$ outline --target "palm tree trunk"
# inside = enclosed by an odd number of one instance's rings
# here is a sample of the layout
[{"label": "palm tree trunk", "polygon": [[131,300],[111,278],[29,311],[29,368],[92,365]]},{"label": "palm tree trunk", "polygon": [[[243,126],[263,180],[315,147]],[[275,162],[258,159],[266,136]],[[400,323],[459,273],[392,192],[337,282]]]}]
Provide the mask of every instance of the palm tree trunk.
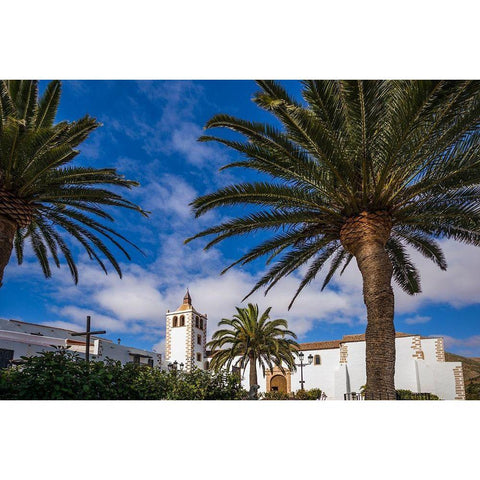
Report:
[{"label": "palm tree trunk", "polygon": [[386,212],[364,212],[356,217],[348,219],[341,231],[342,246],[354,255],[363,278],[363,296],[367,311],[366,348],[366,371],[367,377],[366,398],[371,399],[384,400],[395,399],[394,375],[395,371],[394,297],[391,284],[393,268],[384,246],[389,239],[392,225],[390,214]]},{"label": "palm tree trunk", "polygon": [[255,356],[252,354],[250,354],[249,357],[250,370],[249,375],[250,389],[253,385],[257,385],[258,383],[257,375],[256,362]]},{"label": "palm tree trunk", "polygon": [[11,254],[13,247],[13,243],[16,230],[16,225],[13,221],[2,215],[0,215],[0,287],[2,286],[3,280],[4,271],[10,259]]},{"label": "palm tree trunk", "polygon": [[394,317],[394,297],[391,285],[392,271],[392,265],[384,247],[376,242],[371,244],[363,244],[357,251],[356,259],[363,278],[363,296],[367,311],[366,346],[366,370],[367,378],[366,395],[368,399],[381,400],[395,399],[394,375],[395,371],[395,340]]}]

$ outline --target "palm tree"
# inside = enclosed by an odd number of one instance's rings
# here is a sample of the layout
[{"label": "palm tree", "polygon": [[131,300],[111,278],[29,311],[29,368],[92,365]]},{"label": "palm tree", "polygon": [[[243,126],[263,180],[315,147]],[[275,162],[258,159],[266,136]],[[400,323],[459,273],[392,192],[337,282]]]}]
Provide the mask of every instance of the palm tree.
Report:
[{"label": "palm tree", "polygon": [[197,217],[216,207],[251,204],[261,209],[210,228],[189,239],[215,234],[206,249],[229,237],[260,231],[270,231],[276,233],[255,247],[230,266],[247,263],[264,256],[276,261],[249,293],[266,286],[266,293],[281,279],[307,263],[308,268],[292,301],[316,276],[325,264],[329,266],[322,287],[326,286],[336,271],[343,271],[354,257],[363,278],[363,296],[367,311],[366,348],[367,387],[369,398],[394,399],[395,336],[394,321],[394,297],[391,285],[392,277],[404,291],[413,294],[421,292],[419,274],[406,249],[411,246],[444,270],[447,266],[444,256],[435,238],[446,238],[480,246],[480,157],[479,153],[480,81],[303,81],[303,101],[297,101],[276,81],[259,81],[260,90],[253,99],[256,104],[273,115],[280,122],[281,128],[240,119],[224,114],[215,115],[207,124],[207,128],[227,128],[239,133],[246,141],[204,136],[199,141],[216,141],[240,153],[241,157],[223,168],[240,167],[256,171],[268,176],[264,181],[236,184],[198,198],[192,204]]},{"label": "palm tree", "polygon": [[101,124],[87,115],[77,121],[54,123],[61,92],[61,83],[57,81],[50,82],[39,100],[37,81],[0,81],[0,284],[14,246],[18,262],[22,263],[25,240],[30,243],[46,277],[51,277],[50,261],[60,268],[60,254],[64,257],[75,283],[78,281],[78,271],[70,249],[61,233],[73,237],[100,266],[107,272],[102,255],[108,259],[121,277],[121,270],[105,239],[118,248],[130,260],[129,255],[121,243],[133,244],[98,219],[114,221],[105,207],[111,206],[131,209],[147,215],[142,209],[113,191],[106,189],[106,185],[129,188],[139,184],[117,174],[116,169],[73,166],[71,162],[80,153],[76,148]]},{"label": "palm tree", "polygon": [[293,339],[297,337],[292,331],[288,330],[288,324],[286,320],[282,319],[269,320],[271,306],[259,317],[259,310],[258,305],[248,304],[247,308],[236,307],[237,312],[232,319],[222,319],[218,325],[228,327],[216,331],[213,335],[212,341],[207,344],[207,348],[212,348],[213,356],[210,365],[215,372],[225,368],[229,370],[232,364],[244,370],[249,363],[249,379],[250,387],[258,384],[257,373],[257,363],[261,366],[264,374],[267,367],[271,370],[277,365],[283,373],[285,366],[292,370],[296,369],[292,351],[299,346]]}]

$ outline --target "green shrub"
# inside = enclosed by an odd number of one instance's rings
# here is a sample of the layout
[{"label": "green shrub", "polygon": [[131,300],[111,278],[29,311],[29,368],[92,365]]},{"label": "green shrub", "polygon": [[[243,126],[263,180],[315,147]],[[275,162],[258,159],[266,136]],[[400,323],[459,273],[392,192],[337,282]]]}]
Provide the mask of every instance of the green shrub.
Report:
[{"label": "green shrub", "polygon": [[[397,391],[396,389],[397,399],[400,400],[427,400],[426,395],[427,394],[421,394],[415,393],[410,390],[402,389],[398,389]],[[429,396],[428,400],[439,400],[438,396],[434,394],[428,394]]]},{"label": "green shrub", "polygon": [[480,383],[474,383],[472,382],[466,386],[466,400],[480,400]]},{"label": "green shrub", "polygon": [[0,399],[28,399],[127,400],[158,400],[162,399],[183,400],[213,400],[240,399],[243,393],[238,377],[229,373],[216,373],[195,369],[191,372],[169,372],[148,366],[130,363],[123,365],[119,362],[108,358],[104,361],[92,361],[89,365],[75,353],[62,348],[52,352],[43,352],[37,357],[23,357],[24,364],[8,369],[0,370]]},{"label": "green shrub", "polygon": [[269,391],[271,392],[267,392],[261,393],[259,394],[259,398],[266,400],[288,400],[290,399],[290,395],[288,393],[276,391]]},{"label": "green shrub", "polygon": [[316,400],[320,399],[322,394],[322,390],[317,388],[313,388],[315,389],[305,390],[298,390],[294,395],[294,399],[299,400]]}]

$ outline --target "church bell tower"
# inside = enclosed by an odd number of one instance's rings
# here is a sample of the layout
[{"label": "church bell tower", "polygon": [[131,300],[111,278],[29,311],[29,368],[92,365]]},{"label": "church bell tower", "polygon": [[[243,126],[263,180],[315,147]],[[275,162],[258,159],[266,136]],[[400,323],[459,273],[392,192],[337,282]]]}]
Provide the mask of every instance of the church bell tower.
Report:
[{"label": "church bell tower", "polygon": [[176,361],[178,365],[183,364],[186,371],[191,371],[193,366],[201,369],[205,369],[206,357],[206,343],[207,315],[197,312],[193,306],[191,297],[188,288],[181,305],[173,312],[167,311],[166,316],[166,347],[165,358],[167,363],[172,363]]}]

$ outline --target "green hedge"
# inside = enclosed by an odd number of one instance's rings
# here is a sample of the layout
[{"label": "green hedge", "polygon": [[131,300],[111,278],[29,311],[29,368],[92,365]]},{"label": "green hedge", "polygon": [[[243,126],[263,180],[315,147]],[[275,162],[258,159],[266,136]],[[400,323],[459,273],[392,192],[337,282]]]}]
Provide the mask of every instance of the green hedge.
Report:
[{"label": "green hedge", "polygon": [[195,369],[191,372],[168,372],[155,368],[131,363],[123,365],[118,361],[111,360],[90,362],[89,366],[76,354],[64,349],[59,349],[53,352],[45,352],[33,357],[23,357],[25,363],[20,366],[0,370],[0,399],[51,399],[66,400],[71,399],[88,400],[229,400],[241,398],[245,393],[240,384],[237,376],[227,373],[216,374],[212,372]]},{"label": "green hedge", "polygon": [[315,388],[308,390],[298,390],[297,392],[290,394],[282,392],[276,391],[272,391],[259,394],[259,398],[266,400],[319,400],[322,394],[322,390]]},{"label": "green hedge", "polygon": [[[412,390],[401,389],[397,389],[396,392],[398,401],[399,400],[426,400],[428,399],[421,395],[423,394],[417,394],[411,391]],[[429,400],[439,400],[438,396],[434,394],[429,394]]]}]

